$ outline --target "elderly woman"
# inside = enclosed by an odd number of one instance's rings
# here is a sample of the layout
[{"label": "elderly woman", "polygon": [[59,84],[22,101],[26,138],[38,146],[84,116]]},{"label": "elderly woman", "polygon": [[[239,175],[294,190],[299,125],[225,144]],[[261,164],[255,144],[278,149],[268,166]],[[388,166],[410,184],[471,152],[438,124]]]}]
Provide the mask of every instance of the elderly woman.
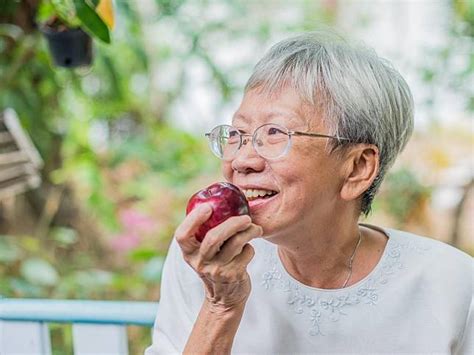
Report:
[{"label": "elderly woman", "polygon": [[246,86],[243,99],[232,120],[232,126],[225,125],[214,128],[209,135],[214,153],[221,158],[224,178],[245,191],[250,207],[250,216],[233,217],[209,231],[201,244],[193,236],[212,213],[211,207],[203,205],[192,211],[177,228],[163,272],[161,298],[154,331],[153,343],[146,354],[191,353],[215,354],[340,353],[439,353],[474,354],[473,305],[473,259],[461,251],[440,242],[397,230],[359,223],[360,216],[370,213],[372,200],[389,168],[406,144],[413,130],[413,100],[406,82],[390,64],[366,48],[350,45],[342,40],[311,33],[282,41],[271,48],[255,68]]}]

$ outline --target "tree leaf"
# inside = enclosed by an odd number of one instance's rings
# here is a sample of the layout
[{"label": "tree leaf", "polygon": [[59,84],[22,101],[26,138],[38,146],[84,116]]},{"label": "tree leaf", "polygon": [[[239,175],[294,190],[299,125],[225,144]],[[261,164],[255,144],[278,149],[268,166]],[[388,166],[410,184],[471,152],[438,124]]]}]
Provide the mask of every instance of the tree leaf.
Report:
[{"label": "tree leaf", "polygon": [[97,38],[106,43],[110,43],[110,35],[108,27],[100,17],[95,11],[85,0],[74,0],[74,4],[76,9],[76,13],[82,24],[87,31],[93,36]]},{"label": "tree leaf", "polygon": [[54,240],[60,244],[66,246],[74,244],[78,241],[77,233],[74,229],[62,227],[58,227],[54,229],[53,228],[51,235]]},{"label": "tree leaf", "polygon": [[157,250],[153,248],[143,247],[142,248],[138,248],[132,251],[131,250],[130,257],[131,261],[137,262],[142,261],[148,261],[153,258],[157,256],[158,256],[158,254]]},{"label": "tree leaf", "polygon": [[98,5],[100,1],[101,0],[88,0],[88,3],[94,8],[96,8]]},{"label": "tree leaf", "polygon": [[103,270],[95,269],[90,270],[80,271],[73,274],[74,281],[75,283],[75,287],[93,289],[99,289],[109,285],[113,282],[113,273]]},{"label": "tree leaf", "polygon": [[42,293],[42,289],[39,285],[34,285],[22,279],[18,278],[11,278],[7,281],[9,281],[9,288],[13,291],[15,295],[22,297],[33,297],[37,298],[46,296]]},{"label": "tree leaf", "polygon": [[1,238],[0,241],[0,263],[10,263],[15,261],[19,259],[21,255],[20,250],[16,245],[6,242],[4,242]]},{"label": "tree leaf", "polygon": [[18,26],[11,24],[0,24],[0,36],[6,36],[11,38],[14,40],[18,41],[24,33],[22,29]]},{"label": "tree leaf", "polygon": [[[74,28],[79,26],[78,19],[76,15],[75,7],[74,6],[72,0],[52,0],[48,3],[52,6],[53,10],[45,10],[51,14],[49,15],[55,15],[59,17],[69,28]],[[40,8],[41,12],[44,10]]]},{"label": "tree leaf", "polygon": [[96,12],[107,25],[109,29],[113,29],[114,27],[115,22],[113,6],[112,0],[102,0],[95,6]]},{"label": "tree leaf", "polygon": [[161,275],[165,259],[162,257],[155,257],[151,259],[143,266],[141,273],[141,274],[144,279],[148,281],[156,282],[160,280],[161,279]]},{"label": "tree leaf", "polygon": [[53,286],[57,284],[59,280],[59,276],[56,270],[50,263],[45,260],[38,258],[31,258],[24,261],[21,266],[20,272],[23,277],[30,283],[34,285]]}]

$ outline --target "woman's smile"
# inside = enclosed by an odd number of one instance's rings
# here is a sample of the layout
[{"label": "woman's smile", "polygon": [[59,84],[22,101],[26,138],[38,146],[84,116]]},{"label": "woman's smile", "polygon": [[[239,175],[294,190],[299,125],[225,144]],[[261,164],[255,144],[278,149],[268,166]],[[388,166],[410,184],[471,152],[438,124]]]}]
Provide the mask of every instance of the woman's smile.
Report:
[{"label": "woman's smile", "polygon": [[268,206],[273,203],[277,203],[278,198],[280,194],[271,192],[271,194],[267,194],[263,196],[251,197],[247,197],[248,202],[249,204],[251,215],[252,215],[256,212]]},{"label": "woman's smile", "polygon": [[252,184],[253,185],[247,184],[246,185],[235,183],[234,184],[238,186],[244,194],[249,204],[251,215],[254,215],[255,213],[271,203],[275,203],[280,193],[278,188],[266,187],[261,186]]}]

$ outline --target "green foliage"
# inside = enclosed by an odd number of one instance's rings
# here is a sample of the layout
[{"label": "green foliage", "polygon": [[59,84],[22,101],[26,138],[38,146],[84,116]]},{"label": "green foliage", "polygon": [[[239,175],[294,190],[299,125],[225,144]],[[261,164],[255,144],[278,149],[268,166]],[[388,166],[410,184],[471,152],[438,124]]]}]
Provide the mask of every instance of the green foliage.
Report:
[{"label": "green foliage", "polygon": [[[472,46],[474,34],[474,1],[458,0],[452,0],[453,8],[455,15],[453,21],[449,23],[448,39],[445,44],[430,51],[430,55],[428,56],[431,60],[426,62],[420,69],[421,77],[427,84],[427,88],[430,88],[431,94],[426,101],[426,106],[431,107],[438,101],[442,102],[443,98],[439,96],[438,92],[445,92],[438,89],[445,86],[445,90],[450,91],[458,97],[464,104],[466,111],[470,112],[474,112],[474,75],[474,53],[472,50]],[[436,113],[433,113],[434,118],[436,119]]]},{"label": "green foliage", "polygon": [[153,257],[145,263],[141,271],[141,277],[145,280],[152,282],[159,282],[161,279],[161,274],[164,262],[164,261],[163,257]]},{"label": "green foliage", "polygon": [[69,28],[74,28],[81,27],[88,32],[91,36],[96,38],[105,43],[110,43],[110,35],[108,27],[102,19],[97,13],[95,9],[98,3],[98,0],[43,0],[37,15],[37,19],[42,23],[58,19]]},{"label": "green foliage", "polygon": [[14,262],[20,258],[20,250],[18,246],[8,243],[7,244],[6,237],[4,236],[0,236],[0,263],[1,263],[5,265],[10,264]]},{"label": "green foliage", "polygon": [[84,0],[74,0],[76,14],[81,23],[88,32],[95,37],[106,43],[110,43],[110,36],[108,27],[92,7]]},{"label": "green foliage", "polygon": [[155,0],[156,3],[159,8],[161,13],[165,16],[171,16],[175,14],[180,6],[187,1],[181,0]]},{"label": "green foliage", "polygon": [[57,227],[51,231],[51,237],[54,241],[58,243],[59,246],[66,247],[76,244],[78,240],[77,232],[73,229],[62,227]]},{"label": "green foliage", "polygon": [[417,215],[418,210],[424,209],[424,205],[429,199],[431,195],[430,189],[421,183],[413,171],[407,168],[402,168],[388,174],[384,183],[384,190],[378,200],[387,211],[394,217],[399,226],[405,225],[413,215]]},{"label": "green foliage", "polygon": [[52,0],[43,2],[45,5],[45,9],[41,10],[40,12],[42,16],[48,16],[48,18],[56,16],[62,21],[70,28],[74,28],[79,26],[80,22],[76,15],[76,10],[74,5],[73,0]]},{"label": "green foliage", "polygon": [[463,31],[470,37],[474,37],[474,2],[467,0],[452,0],[456,14],[464,23]]},{"label": "green foliage", "polygon": [[20,269],[20,273],[26,281],[33,285],[48,286],[53,286],[57,284],[59,278],[58,273],[54,267],[47,261],[43,259],[37,257],[27,259],[23,262]]},{"label": "green foliage", "polygon": [[17,10],[19,3],[19,1],[5,0],[0,0],[0,14],[10,15],[15,13]]}]

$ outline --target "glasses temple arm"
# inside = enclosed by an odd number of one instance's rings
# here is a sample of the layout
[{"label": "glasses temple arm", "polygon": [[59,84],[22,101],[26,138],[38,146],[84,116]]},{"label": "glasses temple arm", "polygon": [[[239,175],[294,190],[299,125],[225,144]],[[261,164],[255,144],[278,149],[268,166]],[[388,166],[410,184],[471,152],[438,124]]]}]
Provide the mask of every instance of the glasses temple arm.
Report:
[{"label": "glasses temple arm", "polygon": [[308,132],[290,131],[289,134],[291,135],[308,136],[317,137],[330,138],[340,140],[345,140],[349,141],[351,140],[347,138],[334,136],[322,134]]}]

